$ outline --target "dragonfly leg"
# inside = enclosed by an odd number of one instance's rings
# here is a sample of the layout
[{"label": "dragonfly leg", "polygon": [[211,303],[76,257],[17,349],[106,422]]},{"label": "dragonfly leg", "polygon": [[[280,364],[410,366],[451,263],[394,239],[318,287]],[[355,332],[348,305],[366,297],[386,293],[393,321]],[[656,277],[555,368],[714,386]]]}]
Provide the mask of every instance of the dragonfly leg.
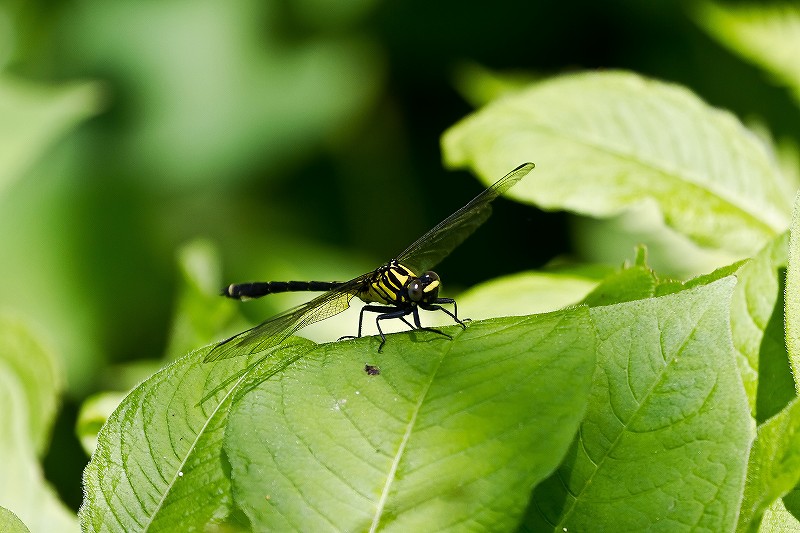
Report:
[{"label": "dragonfly leg", "polygon": [[[455,322],[462,326],[463,330],[467,328],[465,322],[469,322],[471,319],[466,319],[462,320],[457,317],[457,305],[455,300],[451,298],[437,298],[433,304],[420,304],[420,307],[426,310],[433,311],[439,310],[444,312],[452,318],[453,318]],[[453,312],[450,311],[436,304],[453,304],[454,308]]]},{"label": "dragonfly leg", "polygon": [[429,327],[425,327],[421,326],[419,314],[419,307],[414,307],[413,312],[414,321],[416,325],[416,328],[420,330],[432,332],[446,337],[452,341],[452,336],[437,329]]},{"label": "dragonfly leg", "polygon": [[365,311],[369,311],[379,313],[383,313],[396,310],[398,308],[386,306],[376,306],[366,305],[361,308],[359,315],[358,328],[358,332],[356,336],[349,335],[340,337],[339,340],[362,338],[362,333],[364,314]]},{"label": "dragonfly leg", "polygon": [[390,306],[366,305],[360,310],[358,332],[358,336],[344,336],[338,340],[358,338],[362,337],[364,312],[369,312],[378,313],[376,320],[376,324],[381,340],[378,351],[380,353],[386,341],[386,337],[381,328],[379,321],[384,319],[399,318],[410,327],[415,328],[404,317],[412,312],[412,308],[405,308]]}]

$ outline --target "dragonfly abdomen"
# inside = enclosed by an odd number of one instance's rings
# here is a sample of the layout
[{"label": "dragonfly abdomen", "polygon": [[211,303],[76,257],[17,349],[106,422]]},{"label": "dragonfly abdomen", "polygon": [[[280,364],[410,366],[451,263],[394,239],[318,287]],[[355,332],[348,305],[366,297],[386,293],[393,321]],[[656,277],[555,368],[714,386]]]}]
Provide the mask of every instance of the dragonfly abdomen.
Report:
[{"label": "dragonfly abdomen", "polygon": [[242,300],[247,299],[256,298],[270,294],[286,292],[313,291],[321,292],[330,290],[340,286],[343,282],[303,281],[273,281],[269,282],[254,282],[235,284],[230,285],[222,290],[222,294],[230,298]]}]

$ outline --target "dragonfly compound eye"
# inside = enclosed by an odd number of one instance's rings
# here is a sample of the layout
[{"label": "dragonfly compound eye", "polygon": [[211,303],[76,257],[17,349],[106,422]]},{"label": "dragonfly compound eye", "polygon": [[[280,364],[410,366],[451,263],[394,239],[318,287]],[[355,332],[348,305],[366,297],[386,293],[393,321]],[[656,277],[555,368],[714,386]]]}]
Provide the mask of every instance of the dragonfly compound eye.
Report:
[{"label": "dragonfly compound eye", "polygon": [[409,284],[407,290],[409,298],[412,302],[418,302],[423,299],[424,293],[424,287],[422,281],[419,279],[413,279]]},{"label": "dragonfly compound eye", "polygon": [[427,271],[419,278],[422,285],[422,290],[423,294],[421,299],[427,302],[431,302],[438,298],[438,294],[440,286],[440,278],[434,271]]}]

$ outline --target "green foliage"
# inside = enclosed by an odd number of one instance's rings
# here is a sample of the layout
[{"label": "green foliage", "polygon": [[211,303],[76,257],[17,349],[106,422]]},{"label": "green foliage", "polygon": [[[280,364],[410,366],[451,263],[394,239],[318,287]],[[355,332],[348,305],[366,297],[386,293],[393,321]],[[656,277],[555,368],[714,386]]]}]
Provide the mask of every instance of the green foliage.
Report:
[{"label": "green foliage", "polygon": [[766,4],[748,3],[725,5],[714,2],[700,2],[695,9],[695,15],[698,22],[710,35],[716,38],[719,42],[766,71],[774,78],[791,89],[796,98],[800,98],[800,69],[795,52],[800,44],[800,8],[790,3]]},{"label": "green foliage", "polygon": [[594,308],[591,315],[598,330],[598,363],[587,412],[570,453],[557,472],[534,491],[528,525],[533,532],[550,528],[572,530],[647,530],[659,526],[671,531],[698,528],[716,531],[732,530],[736,522],[740,493],[747,462],[746,451],[752,438],[752,424],[733,357],[728,322],[728,310],[735,279],[727,278],[706,286],[663,297]]},{"label": "green foliage", "polygon": [[[794,49],[800,12],[795,6],[699,4],[625,3],[625,18],[616,6],[517,3],[513,15],[521,20],[555,20],[546,10],[567,9],[570,27],[582,28],[579,13],[601,13],[630,31],[659,33],[652,20],[668,26],[670,38],[649,44],[674,62],[635,64],[652,78],[626,70],[631,56],[606,57],[611,40],[593,56],[571,56],[556,23],[518,32],[487,17],[511,18],[498,6],[460,6],[457,20],[446,6],[426,5],[425,17],[407,3],[315,1],[271,2],[65,0],[57,8],[21,1],[0,8],[0,531],[426,531],[800,531],[800,384],[800,156],[796,137],[800,69]],[[441,313],[424,313],[424,324],[441,326],[453,339],[399,325],[379,355],[372,321],[360,340],[328,342],[354,331],[358,309],[320,322],[270,351],[202,364],[212,343],[307,299],[308,295],[279,295],[243,306],[218,296],[222,283],[252,279],[347,279],[379,265],[469,194],[421,159],[444,124],[455,124],[440,137],[446,165],[471,170],[489,184],[525,160],[537,166],[509,195],[560,217],[516,206],[526,220],[486,227],[441,265],[444,291],[471,284],[493,268],[505,274],[457,294],[459,315],[473,319],[464,331]],[[449,88],[403,74],[438,75],[454,66],[452,82],[476,111],[464,117]],[[79,512],[79,473],[64,481],[66,467],[81,468],[88,455]],[[572,238],[555,260],[544,242]],[[637,33],[637,56],[646,61],[648,35]],[[587,65],[588,69],[550,77],[563,65]],[[398,12],[421,25],[412,38]],[[497,222],[516,210],[499,200]],[[781,85],[769,88],[754,70],[760,69]],[[530,58],[541,52],[551,59],[546,68]]]},{"label": "green foliage", "polygon": [[[231,465],[234,500],[247,515],[254,530],[394,530],[398,531],[472,528],[491,523],[493,528],[510,529],[518,522],[528,500],[528,490],[560,463],[584,411],[594,365],[594,335],[586,307],[544,315],[474,322],[451,342],[422,333],[414,340],[391,336],[383,353],[375,356],[375,339],[326,345],[306,356],[302,366],[296,365],[281,376],[280,381],[264,381],[233,408],[224,446]],[[365,354],[382,369],[380,376],[370,376],[361,369]]]},{"label": "green foliage", "polygon": [[0,507],[0,530],[9,533],[30,533],[26,526],[22,523],[16,515],[7,509]]},{"label": "green foliage", "polygon": [[[73,515],[63,506],[43,476],[39,460],[48,441],[62,387],[57,361],[54,354],[39,343],[37,336],[23,320],[0,314],[0,404],[2,411],[0,418],[0,464],[3,468],[0,486],[0,502],[34,531],[78,531],[78,524]],[[0,525],[5,520],[11,520],[6,513],[0,515]]]},{"label": "green foliage", "polygon": [[[317,345],[296,340],[269,353],[202,364],[206,348],[178,360],[134,389],[104,424],[84,480],[88,491],[80,519],[88,529],[159,530],[215,524],[251,530],[383,530],[487,528],[532,530],[644,529],[748,531],[793,523],[793,489],[800,478],[800,462],[795,457],[796,400],[783,331],[792,347],[797,261],[784,192],[790,187],[767,144],[758,140],[731,116],[713,109],[685,90],[622,72],[555,77],[495,101],[449,131],[443,141],[448,160],[489,172],[527,153],[534,159],[543,147],[571,160],[565,167],[540,167],[513,192],[524,201],[604,217],[643,203],[660,207],[667,225],[702,244],[748,257],[686,281],[663,278],[648,265],[645,248],[638,248],[634,260],[615,271],[576,267],[524,273],[488,283],[458,301],[489,316],[520,314],[524,316],[473,321],[465,331],[450,326],[453,341],[425,332],[393,334],[379,356],[375,338]],[[196,242],[181,254],[184,284],[175,328],[174,347],[204,342],[215,330],[201,311],[216,277],[214,248]],[[378,365],[380,375],[368,375],[363,364]],[[783,313],[784,276],[787,272],[786,319]]]},{"label": "green foliage", "polygon": [[303,343],[289,346],[281,357],[237,358],[210,365],[202,365],[203,352],[194,352],[173,363],[144,382],[125,398],[100,431],[92,461],[84,473],[86,496],[80,515],[83,526],[93,530],[154,531],[196,527],[200,530],[207,522],[224,519],[230,509],[230,482],[221,449],[232,400],[254,370],[259,370],[260,360],[271,370],[261,370],[266,375],[279,372],[308,349]]},{"label": "green foliage", "polygon": [[617,214],[628,207],[648,201],[656,203],[668,225],[702,245],[750,255],[787,227],[792,193],[767,149],[730,114],[711,108],[684,88],[643,78],[628,72],[607,72],[569,75],[553,78],[488,105],[446,132],[442,141],[446,162],[453,167],[469,166],[489,180],[512,162],[528,158],[538,164],[535,176],[510,193],[548,209],[562,209],[600,218]]}]

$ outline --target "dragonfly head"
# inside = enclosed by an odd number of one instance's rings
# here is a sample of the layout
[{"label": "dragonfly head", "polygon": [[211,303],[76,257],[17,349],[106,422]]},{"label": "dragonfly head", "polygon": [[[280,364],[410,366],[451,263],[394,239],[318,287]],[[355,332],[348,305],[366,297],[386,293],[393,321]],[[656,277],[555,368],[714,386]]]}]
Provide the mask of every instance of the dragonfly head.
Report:
[{"label": "dragonfly head", "polygon": [[438,293],[440,286],[440,278],[434,271],[428,271],[418,278],[413,278],[408,285],[408,295],[410,300],[415,303],[431,303],[438,298]]}]

